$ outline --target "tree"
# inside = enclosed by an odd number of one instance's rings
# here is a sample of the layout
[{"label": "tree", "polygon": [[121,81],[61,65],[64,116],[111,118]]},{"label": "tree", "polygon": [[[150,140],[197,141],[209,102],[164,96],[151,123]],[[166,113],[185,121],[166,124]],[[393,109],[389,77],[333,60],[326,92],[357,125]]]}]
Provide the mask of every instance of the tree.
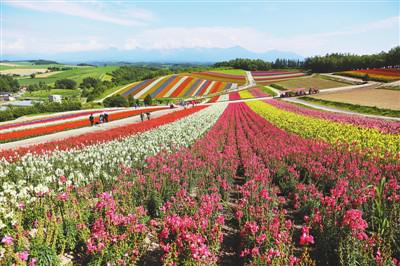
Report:
[{"label": "tree", "polygon": [[70,79],[60,79],[55,82],[55,88],[60,89],[75,89],[77,85],[77,84],[74,80]]},{"label": "tree", "polygon": [[20,86],[17,80],[10,76],[6,75],[0,75],[0,91],[9,92],[16,92],[18,91]]},{"label": "tree", "polygon": [[119,95],[114,95],[105,99],[103,103],[106,107],[127,107],[128,105],[128,101],[123,96]]},{"label": "tree", "polygon": [[33,72],[30,76],[32,79],[36,77],[36,74],[34,73]]},{"label": "tree", "polygon": [[131,107],[135,105],[135,100],[133,96],[134,95],[129,95],[128,98],[128,105]]},{"label": "tree", "polygon": [[147,105],[151,105],[152,103],[152,98],[150,94],[147,94],[145,98],[144,99],[144,104]]}]

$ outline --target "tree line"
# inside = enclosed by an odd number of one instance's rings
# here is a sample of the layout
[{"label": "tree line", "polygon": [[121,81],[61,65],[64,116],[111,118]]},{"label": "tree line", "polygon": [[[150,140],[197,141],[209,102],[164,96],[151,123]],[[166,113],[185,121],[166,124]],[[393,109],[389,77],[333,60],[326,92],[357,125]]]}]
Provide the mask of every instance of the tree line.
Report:
[{"label": "tree line", "polygon": [[303,62],[299,60],[283,59],[277,59],[273,62],[270,62],[259,59],[236,58],[232,60],[219,62],[215,63],[213,67],[227,67],[237,69],[242,69],[250,71],[266,71],[272,69],[279,69],[298,68],[302,68]]},{"label": "tree line", "polygon": [[334,53],[321,56],[315,56],[306,58],[304,61],[283,59],[277,59],[273,62],[264,61],[260,59],[251,59],[239,58],[227,61],[218,62],[214,64],[214,67],[228,67],[236,69],[242,69],[251,71],[262,70],[264,71],[272,69],[299,69],[310,70],[313,72],[332,72],[348,70],[372,68],[391,67],[400,67],[400,46],[397,46],[388,51],[369,55],[359,55],[344,53]]},{"label": "tree line", "polygon": [[393,48],[387,52],[381,52],[376,54],[366,55],[343,54],[339,53],[335,53],[329,54],[322,56],[316,56],[308,58],[304,61],[304,68],[312,70],[314,72],[334,72],[339,71],[361,69],[372,68],[391,67],[400,66],[400,46],[398,46]]}]

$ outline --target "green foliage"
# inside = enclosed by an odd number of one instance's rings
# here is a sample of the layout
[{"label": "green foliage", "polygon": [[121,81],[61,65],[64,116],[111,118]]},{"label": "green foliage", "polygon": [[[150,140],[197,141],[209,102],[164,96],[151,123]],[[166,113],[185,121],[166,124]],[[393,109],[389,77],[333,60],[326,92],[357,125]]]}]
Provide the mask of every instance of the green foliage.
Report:
[{"label": "green foliage", "polygon": [[328,54],[324,56],[316,56],[308,58],[304,61],[304,66],[306,69],[310,69],[314,72],[334,72],[353,69],[368,68],[377,68],[387,66],[394,66],[400,64],[400,46],[398,46],[393,48],[387,52],[382,52],[377,54],[367,55],[340,54],[338,53]]},{"label": "green foliage", "polygon": [[49,60],[37,59],[39,60],[31,60],[27,61],[30,62],[34,64],[35,65],[40,65],[55,64],[59,64],[58,62]]},{"label": "green foliage", "polygon": [[301,68],[303,64],[300,60],[278,59],[275,60],[275,62],[270,62],[264,61],[260,59],[252,59],[238,58],[233,60],[225,61],[214,64],[214,67],[230,67],[236,69],[241,69],[254,71],[259,70],[269,70],[273,68]]},{"label": "green foliage", "polygon": [[19,89],[19,84],[17,80],[10,76],[6,75],[0,75],[0,91],[7,92],[17,92]]},{"label": "green foliage", "polygon": [[160,208],[161,208],[163,203],[160,195],[157,191],[153,190],[150,194],[148,199],[146,203],[146,205],[148,212],[151,217],[152,218],[156,218],[160,216]]},{"label": "green foliage", "polygon": [[55,250],[48,245],[42,241],[37,239],[33,239],[31,243],[30,250],[30,256],[36,258],[36,265],[43,265],[52,266],[59,265],[60,262],[57,256],[57,254]]},{"label": "green foliage", "polygon": [[286,88],[278,84],[271,84],[270,86],[276,89],[283,91],[288,90]]},{"label": "green foliage", "polygon": [[75,81],[71,79],[60,79],[55,82],[55,88],[60,89],[75,89],[77,85],[76,81]]},{"label": "green foliage", "polygon": [[150,94],[147,94],[144,99],[144,104],[147,105],[151,105],[152,103],[152,98]]},{"label": "green foliage", "polygon": [[103,103],[105,107],[128,107],[128,103],[127,99],[120,95],[113,95],[113,96],[106,98]]},{"label": "green foliage", "polygon": [[125,84],[136,81],[154,78],[155,77],[167,75],[172,73],[169,69],[163,68],[146,67],[134,66],[121,66],[121,67],[114,71],[112,73],[113,78],[112,79],[113,82],[118,85]]},{"label": "green foliage", "polygon": [[264,61],[259,59],[250,59],[238,58],[236,59],[227,61],[219,62],[215,64],[214,63],[214,67],[231,67],[236,69],[253,70],[251,71],[258,70],[268,70],[272,68],[272,64],[269,62]]}]

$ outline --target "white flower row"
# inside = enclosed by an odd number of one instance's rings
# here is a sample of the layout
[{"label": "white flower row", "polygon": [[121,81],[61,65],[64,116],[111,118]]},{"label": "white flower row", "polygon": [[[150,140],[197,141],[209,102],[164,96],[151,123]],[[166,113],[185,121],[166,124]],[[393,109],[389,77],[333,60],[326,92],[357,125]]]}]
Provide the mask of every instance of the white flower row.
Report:
[{"label": "white flower row", "polygon": [[[0,230],[3,225],[2,220],[13,221],[13,212],[22,202],[28,204],[36,199],[37,194],[50,192],[49,187],[55,189],[58,185],[59,177],[63,175],[67,178],[67,185],[83,185],[93,180],[114,178],[121,172],[121,166],[132,167],[143,165],[145,157],[154,155],[164,149],[169,150],[174,147],[189,146],[215,123],[228,105],[220,103],[209,107],[172,123],[164,125],[149,131],[122,139],[102,143],[68,151],[54,151],[53,153],[41,155],[27,154],[14,163],[10,163],[3,159],[0,163],[0,178],[3,182],[0,190]],[[10,180],[19,180],[16,184]]]},{"label": "white flower row", "polygon": [[225,102],[229,100],[228,94],[222,94],[224,95],[220,95],[219,100],[218,98],[217,102]]}]

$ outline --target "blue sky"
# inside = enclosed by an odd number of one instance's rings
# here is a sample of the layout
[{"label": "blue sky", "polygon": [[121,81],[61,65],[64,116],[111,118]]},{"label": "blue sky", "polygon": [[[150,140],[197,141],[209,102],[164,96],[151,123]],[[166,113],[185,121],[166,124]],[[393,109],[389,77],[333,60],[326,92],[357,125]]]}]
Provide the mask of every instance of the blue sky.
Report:
[{"label": "blue sky", "polygon": [[400,28],[400,14],[399,1],[257,1],[163,1],[66,1],[35,1],[1,0],[1,53],[5,55],[13,54],[26,55],[37,53],[53,54],[65,52],[104,50],[112,47],[123,50],[138,49],[152,49],[165,50],[181,48],[225,48],[237,46],[256,52],[275,50],[290,51],[305,56],[335,52],[372,53],[387,50],[399,44]]}]

